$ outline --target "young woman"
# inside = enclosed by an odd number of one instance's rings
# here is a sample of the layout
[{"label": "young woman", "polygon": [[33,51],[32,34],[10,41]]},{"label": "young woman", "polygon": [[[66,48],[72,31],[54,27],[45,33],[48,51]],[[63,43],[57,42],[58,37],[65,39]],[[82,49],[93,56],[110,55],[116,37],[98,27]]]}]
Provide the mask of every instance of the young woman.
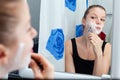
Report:
[{"label": "young woman", "polygon": [[[30,21],[30,15],[28,6],[27,2],[24,1],[26,0],[0,0],[0,78],[4,78],[5,75],[14,70],[16,70],[25,67],[30,63],[30,67],[31,67],[34,73],[35,78],[45,79],[49,79],[53,78],[54,69],[52,64],[49,62],[41,55],[36,54],[32,52],[33,44],[33,39],[36,35],[37,34],[35,29],[31,26]],[[40,69],[36,63],[35,60],[42,64],[43,66],[43,70]],[[31,57],[32,54],[32,59]]]},{"label": "young woman", "polygon": [[103,74],[107,74],[109,70],[111,61],[111,44],[100,39],[99,34],[102,30],[104,26],[106,17],[106,12],[105,8],[99,5],[91,5],[86,11],[83,17],[82,22],[82,23],[84,27],[84,32],[82,36],[77,38],[74,38],[65,42],[65,70],[66,72],[79,73],[86,74],[90,74],[98,76],[101,76]]}]

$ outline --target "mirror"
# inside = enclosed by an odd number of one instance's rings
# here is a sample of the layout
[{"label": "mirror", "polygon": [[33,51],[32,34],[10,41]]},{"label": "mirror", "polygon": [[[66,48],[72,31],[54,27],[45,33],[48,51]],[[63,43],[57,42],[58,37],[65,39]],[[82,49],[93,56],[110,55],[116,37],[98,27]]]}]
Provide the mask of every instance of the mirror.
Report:
[{"label": "mirror", "polygon": [[[66,67],[70,69],[67,69],[67,71],[72,71],[70,72],[74,71],[73,72],[75,71],[73,68],[76,64],[76,67],[75,68],[77,68],[77,66],[83,65],[85,61],[86,64],[85,65],[89,65],[87,66],[91,65],[87,63],[90,63],[91,62],[92,65],[92,61],[89,61],[89,62],[82,59],[84,58],[83,56],[81,60],[79,57],[82,56],[80,52],[83,52],[81,51],[84,50],[85,53],[85,51],[86,50],[82,49],[81,48],[80,43],[78,46],[78,44],[75,45],[75,44],[73,44],[72,48],[73,46],[75,50],[72,49],[72,51],[71,48],[70,48],[67,50],[69,53],[70,54],[70,51],[71,51],[71,54],[72,55],[69,55],[68,54],[68,52],[67,55],[68,57],[69,56],[73,55],[73,56],[72,56],[74,60],[72,60],[71,61],[70,56],[67,62],[67,66],[68,64],[69,63],[71,64],[70,65]],[[107,10],[107,15],[106,22],[105,26],[103,30],[106,34],[106,41],[110,42],[111,44],[111,38],[112,26],[111,28],[112,24],[112,14],[111,10],[109,12],[109,9],[106,8],[109,8],[108,6],[105,6],[106,10]],[[89,1],[90,2],[92,3],[89,5],[96,4],[101,4],[106,2],[106,4],[107,4],[106,0],[105,2],[100,1],[102,2],[98,1],[91,1],[93,2]],[[86,72],[90,70],[87,70],[86,66],[84,66],[83,70],[84,69],[86,69]],[[79,51],[77,46],[77,49],[75,48],[76,46],[77,45],[78,47],[79,46]],[[77,53],[77,54],[73,54],[75,53],[72,54],[73,51],[74,52]],[[80,66],[78,70],[77,69],[76,72],[80,70]],[[79,64],[78,61],[79,59],[79,63],[81,61],[80,65],[77,64]],[[72,63],[70,63],[70,62],[74,62],[74,64]],[[74,39],[73,42],[73,43],[75,43]],[[109,69],[109,73],[110,75],[110,71]],[[78,40],[77,38],[76,43]],[[69,44],[68,48],[70,46],[71,47]],[[81,62],[84,61],[83,63]],[[80,40],[78,41],[80,42]],[[78,56],[78,54],[78,52],[79,54]],[[75,60],[76,58],[76,62]],[[73,64],[74,66],[72,66]],[[100,3],[97,3],[98,2]],[[110,10],[111,8],[112,9],[111,7]]]},{"label": "mirror", "polygon": [[[104,7],[106,8],[107,12],[107,17],[105,26],[103,30],[106,34],[106,40],[111,43],[112,43],[112,34],[111,36],[112,30],[112,12],[113,0],[110,1],[106,0],[103,1],[99,0],[88,0],[88,3],[87,0],[76,0],[76,3],[71,3],[71,5],[65,4],[65,1],[70,1],[68,0],[50,0],[52,1],[46,0],[36,0],[35,2],[32,0],[28,0],[28,1],[30,5],[31,14],[32,18],[32,24],[36,29],[38,32],[38,36],[36,37],[35,44],[40,44],[35,46],[38,46],[38,51],[39,53],[44,55],[48,60],[52,62],[55,67],[55,71],[61,72],[65,72],[65,61],[64,48],[63,50],[64,46],[65,45],[61,42],[64,42],[69,39],[76,37],[76,26],[81,24],[81,20],[85,10],[88,6],[94,4],[98,4],[105,5]],[[108,1],[111,4],[109,5],[108,6]],[[57,43],[52,43],[54,42],[59,42]],[[37,51],[36,49],[35,51]]]}]

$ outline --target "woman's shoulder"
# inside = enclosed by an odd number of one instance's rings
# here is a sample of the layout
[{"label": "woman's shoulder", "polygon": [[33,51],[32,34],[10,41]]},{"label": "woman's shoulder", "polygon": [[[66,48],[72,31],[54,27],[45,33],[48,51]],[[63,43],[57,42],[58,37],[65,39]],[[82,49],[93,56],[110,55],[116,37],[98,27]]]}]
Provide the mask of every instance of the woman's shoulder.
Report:
[{"label": "woman's shoulder", "polygon": [[[111,49],[111,43],[107,42],[104,43],[107,43],[103,45],[105,46],[104,55],[110,55],[111,55],[111,51],[112,47]],[[108,54],[108,53],[109,53],[110,54]]]},{"label": "woman's shoulder", "polygon": [[66,40],[65,44],[67,45],[71,45],[72,41],[78,42],[76,41],[81,39],[81,37],[74,37],[76,38],[72,38],[68,40]]},{"label": "woman's shoulder", "polygon": [[76,40],[76,38],[72,38],[70,39],[65,41],[65,44],[72,44],[70,43],[74,40]]},{"label": "woman's shoulder", "polygon": [[111,43],[107,41],[103,41],[103,43],[106,45],[104,46],[108,46],[111,47]]},{"label": "woman's shoulder", "polygon": [[71,41],[76,38],[73,38],[65,41],[65,46],[71,46],[72,42],[71,44]]},{"label": "woman's shoulder", "polygon": [[111,43],[106,41],[103,41],[103,43],[102,47],[106,49],[111,49]]},{"label": "woman's shoulder", "polygon": [[71,40],[73,39],[68,39],[70,40],[66,40],[65,43],[65,54],[68,55],[72,55],[72,44]]},{"label": "woman's shoulder", "polygon": [[105,47],[107,48],[111,48],[111,43],[107,42],[106,43]]}]

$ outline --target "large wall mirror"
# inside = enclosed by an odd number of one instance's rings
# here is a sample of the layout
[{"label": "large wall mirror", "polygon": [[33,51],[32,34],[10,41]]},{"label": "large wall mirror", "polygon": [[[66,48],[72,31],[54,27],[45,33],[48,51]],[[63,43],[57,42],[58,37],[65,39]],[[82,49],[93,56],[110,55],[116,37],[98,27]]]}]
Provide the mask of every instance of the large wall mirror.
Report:
[{"label": "large wall mirror", "polygon": [[98,0],[98,1],[91,0],[87,2],[87,0],[73,0],[73,2],[69,2],[69,0],[62,0],[54,1],[56,0],[48,1],[47,0],[43,1],[41,0],[40,16],[39,39],[39,48],[38,52],[44,55],[47,59],[53,63],[55,67],[55,71],[61,72],[65,72],[65,49],[63,49],[65,45],[64,45],[63,41],[64,42],[72,38],[76,37],[77,28],[80,24],[81,26],[81,21],[84,13],[87,8],[88,7],[93,4],[99,4],[105,7],[107,14],[105,26],[103,30],[105,32],[106,36],[106,40],[110,42],[111,40],[112,17],[112,1],[109,1],[109,2],[111,5],[106,5],[107,3],[107,1],[102,1]]},{"label": "large wall mirror", "polygon": [[[112,36],[113,30],[113,9],[113,0],[72,0],[38,0],[34,1],[32,0],[28,0],[28,1],[30,8],[32,19],[32,25],[36,28],[38,32],[38,36],[35,38],[38,40],[35,40],[37,50],[34,51],[39,52],[39,54],[43,54],[55,67],[55,71],[58,72],[64,73],[65,71],[65,41],[66,41],[73,38],[78,37],[77,31],[81,25],[81,21],[84,13],[87,8],[91,5],[93,4],[97,4],[101,5],[106,9],[107,13],[106,22],[102,32],[104,32],[106,37],[105,40],[110,43],[113,44],[113,34]],[[111,75],[111,66],[109,69],[108,75]]]}]

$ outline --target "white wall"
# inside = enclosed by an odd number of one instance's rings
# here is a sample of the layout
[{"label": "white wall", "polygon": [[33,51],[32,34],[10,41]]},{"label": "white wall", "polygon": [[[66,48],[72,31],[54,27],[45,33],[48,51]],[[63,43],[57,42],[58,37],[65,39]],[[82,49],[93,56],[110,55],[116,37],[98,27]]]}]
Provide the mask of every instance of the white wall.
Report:
[{"label": "white wall", "polygon": [[[29,5],[31,17],[31,23],[32,25],[37,31],[39,34],[39,27],[40,13],[40,8],[41,0],[27,0]],[[38,39],[38,34],[37,37]]]},{"label": "white wall", "polygon": [[111,77],[114,79],[120,79],[120,61],[119,63],[120,59],[120,34],[119,36],[120,32],[120,3],[119,5],[120,1],[120,0],[114,0],[114,5],[113,9],[114,7],[113,18],[113,37],[112,50],[113,48],[112,53],[113,53],[112,56],[112,62],[111,73]]},{"label": "white wall", "polygon": [[113,0],[89,0],[89,5],[93,4],[97,4],[101,5],[106,8],[107,14],[112,14],[113,12]]}]

